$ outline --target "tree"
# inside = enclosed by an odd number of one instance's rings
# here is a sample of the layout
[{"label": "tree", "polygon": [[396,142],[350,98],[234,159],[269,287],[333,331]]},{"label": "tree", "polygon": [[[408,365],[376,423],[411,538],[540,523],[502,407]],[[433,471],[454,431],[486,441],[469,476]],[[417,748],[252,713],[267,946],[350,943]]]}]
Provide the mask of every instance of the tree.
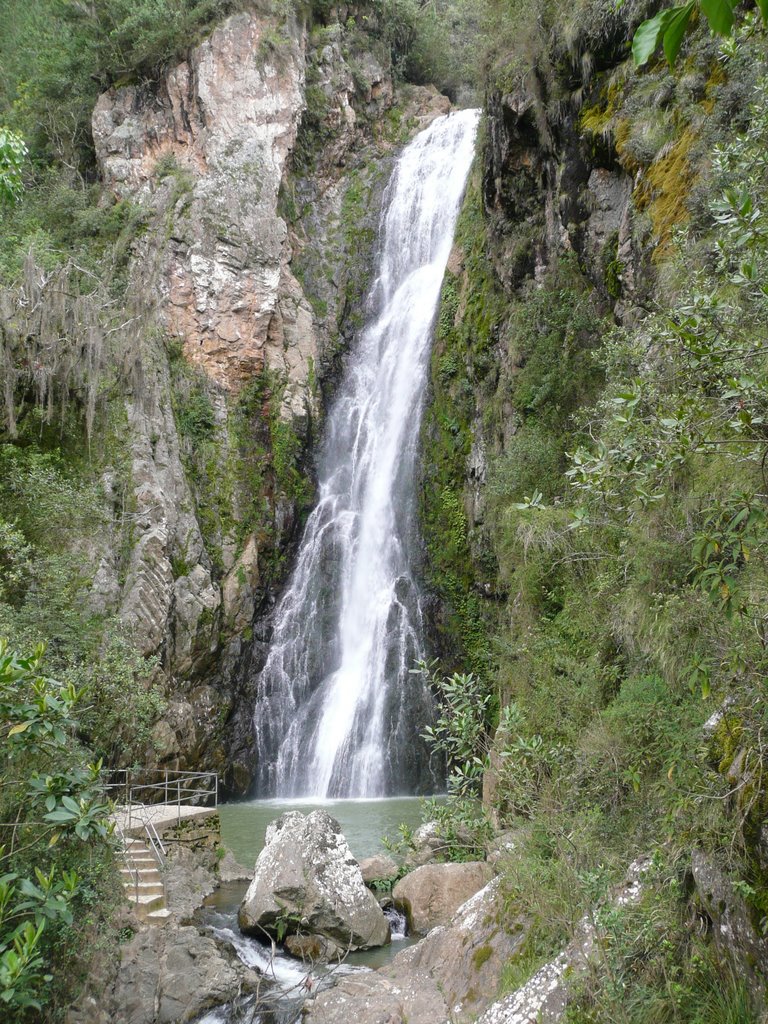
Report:
[{"label": "tree", "polygon": [[6,128],[0,127],[0,204],[9,204],[17,201],[21,194],[23,186],[22,177],[22,172],[27,153],[26,145],[20,137]]}]

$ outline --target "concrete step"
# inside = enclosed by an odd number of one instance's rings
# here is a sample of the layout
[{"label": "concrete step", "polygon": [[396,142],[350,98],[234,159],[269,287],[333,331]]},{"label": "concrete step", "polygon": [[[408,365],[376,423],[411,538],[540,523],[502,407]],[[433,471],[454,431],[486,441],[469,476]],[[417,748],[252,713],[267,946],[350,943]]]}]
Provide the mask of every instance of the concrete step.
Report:
[{"label": "concrete step", "polygon": [[123,883],[124,887],[129,894],[137,893],[142,894],[150,894],[165,895],[165,890],[162,882],[156,881],[144,881],[140,880],[137,882],[126,879]]},{"label": "concrete step", "polygon": [[155,910],[165,909],[165,897],[163,893],[145,893],[140,891],[137,897],[134,892],[126,889],[126,894],[131,902],[137,910],[147,912]]},{"label": "concrete step", "polygon": [[164,908],[147,912],[144,919],[150,924],[155,925],[163,925],[171,916],[170,911]]},{"label": "concrete step", "polygon": [[129,901],[139,919],[153,925],[163,924],[170,916],[166,906],[164,885],[157,861],[148,844],[141,839],[131,838],[126,841],[123,851],[124,866],[119,869],[126,897]]},{"label": "concrete step", "polygon": [[162,883],[163,879],[161,874],[157,868],[142,868],[132,870],[127,867],[120,869],[120,874],[124,881],[134,881],[138,875],[138,881],[149,882],[158,882]]}]

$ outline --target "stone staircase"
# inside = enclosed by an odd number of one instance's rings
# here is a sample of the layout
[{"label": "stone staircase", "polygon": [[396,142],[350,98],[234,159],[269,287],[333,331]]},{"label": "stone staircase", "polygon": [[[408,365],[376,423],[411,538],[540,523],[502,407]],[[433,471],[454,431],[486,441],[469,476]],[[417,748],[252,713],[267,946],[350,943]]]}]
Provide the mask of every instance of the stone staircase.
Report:
[{"label": "stone staircase", "polygon": [[164,923],[171,915],[166,906],[166,897],[164,884],[157,861],[148,843],[140,838],[128,836],[124,839],[123,852],[124,865],[120,870],[126,894],[140,920],[156,925]]}]

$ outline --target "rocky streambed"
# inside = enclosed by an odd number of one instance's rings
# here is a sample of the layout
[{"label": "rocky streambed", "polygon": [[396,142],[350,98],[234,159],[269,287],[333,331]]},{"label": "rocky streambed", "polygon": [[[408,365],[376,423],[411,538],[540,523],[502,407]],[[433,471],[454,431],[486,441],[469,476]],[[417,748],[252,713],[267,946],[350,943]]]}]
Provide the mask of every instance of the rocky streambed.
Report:
[{"label": "rocky streambed", "polygon": [[[404,869],[380,848],[372,857],[356,859],[339,824],[325,809],[313,809],[307,814],[290,809],[270,823],[251,878],[222,847],[172,848],[165,880],[171,919],[165,928],[142,927],[133,921],[134,935],[122,948],[119,967],[107,983],[95,978],[91,994],[70,1012],[68,1024],[104,1024],[115,1019],[128,1024],[289,1024],[303,1017],[325,1022],[356,1020],[446,1020],[462,1002],[474,1013],[482,1006],[482,993],[493,993],[511,948],[498,924],[480,925],[475,917],[487,918],[496,893],[490,865],[483,863],[460,865],[434,862],[441,845],[432,827],[417,829],[409,863],[414,869],[398,880]],[[480,889],[486,894],[466,915],[458,919],[455,911]],[[483,975],[475,993],[460,979],[478,974]]]},{"label": "rocky streambed", "polygon": [[[418,949],[417,938],[437,925],[449,934],[447,943],[434,953],[451,973],[447,949],[452,937],[451,923],[459,906],[489,882],[493,873],[488,864],[423,864],[397,882],[401,869],[390,857],[382,854],[357,862],[337,821],[323,809],[305,814],[291,809],[268,826],[264,848],[256,861],[254,877],[243,896],[241,887],[222,887],[197,916],[216,939],[229,945],[245,965],[258,971],[263,981],[261,991],[245,993],[227,1004],[217,1006],[200,1019],[207,1023],[259,1020],[285,1024],[303,1014],[327,1021],[347,1019],[343,1005],[351,993],[365,992],[374,1019],[399,996],[390,983],[406,965],[394,966],[411,948]],[[419,1004],[427,1000],[431,1004],[430,1017],[447,1012],[444,981],[436,980],[425,988],[421,974],[411,980],[419,991]],[[432,829],[417,831],[417,848],[411,856],[420,862],[433,859],[437,850]],[[376,951],[380,970],[372,970],[371,951]],[[476,934],[482,946],[485,937],[480,929]],[[500,971],[507,950],[497,963]]]},{"label": "rocky streambed", "polygon": [[[497,837],[484,860],[457,864],[439,860],[446,851],[435,824],[419,827],[413,834],[414,844],[401,866],[384,852],[357,861],[338,822],[324,809],[304,814],[292,809],[271,822],[251,878],[220,845],[218,833],[202,844],[170,846],[165,882],[171,918],[166,927],[149,927],[127,917],[120,923],[127,937],[118,959],[91,978],[90,989],[70,1011],[65,1024],[292,1024],[467,1024],[559,1024],[578,980],[601,965],[593,913],[586,914],[560,953],[505,995],[500,991],[505,968],[523,950],[530,923],[505,900],[498,868],[517,856],[515,834]],[[616,909],[635,903],[643,894],[650,859],[641,857],[629,866],[626,879],[605,898]]]}]

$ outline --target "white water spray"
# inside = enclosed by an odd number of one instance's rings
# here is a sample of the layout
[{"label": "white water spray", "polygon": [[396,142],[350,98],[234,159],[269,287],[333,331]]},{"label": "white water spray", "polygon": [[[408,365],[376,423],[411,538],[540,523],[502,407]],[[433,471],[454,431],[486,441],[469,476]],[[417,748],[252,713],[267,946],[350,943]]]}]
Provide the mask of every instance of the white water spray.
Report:
[{"label": "white water spray", "polygon": [[432,788],[427,753],[418,735],[431,719],[431,696],[422,679],[408,671],[423,654],[422,609],[414,577],[415,487],[419,433],[433,326],[467,176],[473,160],[478,111],[461,111],[438,119],[402,152],[384,196],[378,274],[369,297],[370,319],[356,343],[328,421],[319,470],[319,500],[308,521],[290,583],[276,611],[270,652],[259,680],[254,721],[258,756],[257,789],[259,796],[381,796]]}]

